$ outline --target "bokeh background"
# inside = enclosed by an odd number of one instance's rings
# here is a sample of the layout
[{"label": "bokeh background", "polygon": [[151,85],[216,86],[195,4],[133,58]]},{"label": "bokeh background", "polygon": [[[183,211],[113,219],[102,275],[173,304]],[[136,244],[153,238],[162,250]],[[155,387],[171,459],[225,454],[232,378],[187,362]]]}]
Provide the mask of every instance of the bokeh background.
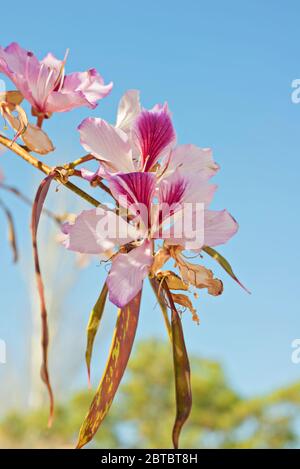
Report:
[{"label": "bokeh background", "polygon": [[[118,100],[127,89],[139,89],[144,107],[167,101],[171,109],[179,143],[193,143],[203,147],[212,147],[221,170],[214,180],[220,186],[212,206],[218,209],[227,208],[239,222],[240,230],[231,242],[219,249],[252,293],[248,295],[211,261],[206,262],[225,283],[222,297],[213,298],[202,291],[196,303],[201,322],[197,327],[187,312],[182,316],[188,350],[193,357],[195,404],[190,424],[183,435],[184,446],[299,447],[300,364],[292,363],[292,341],[300,336],[299,285],[299,236],[300,106],[291,101],[292,81],[300,77],[299,38],[300,2],[273,0],[242,2],[235,0],[190,1],[95,1],[73,4],[53,0],[50,5],[31,0],[7,5],[1,23],[0,43],[3,47],[15,40],[41,57],[50,51],[61,58],[70,47],[67,72],[96,67],[107,81],[114,80],[113,92],[93,111],[84,108],[55,116],[44,124],[57,150],[44,159],[51,165],[70,161],[83,154],[76,127],[86,116],[100,116],[114,123]],[[50,368],[59,407],[53,430],[46,430],[47,397],[39,378],[40,350],[38,301],[34,285],[29,228],[30,210],[12,195],[1,192],[0,197],[14,214],[20,250],[20,263],[12,265],[10,251],[7,246],[5,217],[0,217],[0,337],[7,344],[7,364],[0,364],[0,447],[70,446],[75,442],[77,429],[89,403],[84,360],[86,322],[105,277],[105,268],[95,259],[78,269],[78,259],[57,244],[57,226],[44,218],[41,224],[42,267],[45,274],[51,331]],[[172,361],[162,318],[149,286],[145,285],[139,328],[131,366],[107,423],[98,433],[96,445],[105,447],[165,447],[170,445],[170,428],[173,417]],[[32,199],[42,177],[11,153],[0,154],[0,166],[8,183],[18,187]],[[116,316],[116,310],[108,305],[94,352],[92,380],[96,386],[103,370]],[[87,206],[60,186],[52,190],[47,206],[58,212],[77,212]]]}]

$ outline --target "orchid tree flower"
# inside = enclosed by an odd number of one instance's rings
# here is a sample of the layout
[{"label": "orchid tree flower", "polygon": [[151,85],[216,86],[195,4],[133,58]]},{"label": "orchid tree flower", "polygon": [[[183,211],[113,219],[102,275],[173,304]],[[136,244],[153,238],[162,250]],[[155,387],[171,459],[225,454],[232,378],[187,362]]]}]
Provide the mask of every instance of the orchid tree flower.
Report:
[{"label": "orchid tree flower", "polygon": [[[41,62],[30,52],[13,43],[4,49],[0,46],[0,71],[9,77],[18,90],[0,92],[0,113],[15,132],[14,140],[0,134],[0,140],[3,145],[46,174],[38,189],[32,205],[31,230],[36,278],[41,310],[42,340],[42,361],[41,376],[48,390],[50,405],[49,426],[53,419],[54,401],[48,367],[48,326],[46,301],[37,241],[39,221],[44,211],[61,226],[62,242],[66,248],[77,253],[86,261],[86,256],[97,256],[111,265],[100,294],[91,312],[87,329],[86,363],[89,377],[93,345],[104,310],[107,298],[119,308],[108,361],[88,413],[81,427],[77,448],[81,448],[92,439],[109,410],[127,365],[137,329],[144,280],[148,276],[163,315],[172,344],[176,398],[176,414],[172,435],[174,449],[178,448],[180,431],[190,413],[192,404],[189,361],[178,306],[189,309],[193,320],[200,321],[188,293],[196,294],[196,289],[206,289],[209,295],[217,296],[223,292],[223,283],[202,263],[203,252],[213,257],[234,280],[238,281],[229,263],[213,248],[228,241],[238,231],[238,224],[226,210],[216,211],[209,208],[217,187],[208,181],[220,169],[213,159],[211,150],[191,145],[176,145],[176,136],[168,104],[158,104],[149,110],[142,108],[137,90],[129,90],[120,100],[116,121],[113,125],[100,118],[87,118],[79,126],[81,143],[89,154],[65,165],[50,167],[30,154],[29,150],[45,155],[55,148],[42,128],[43,120],[56,112],[65,112],[84,105],[94,110],[98,102],[111,91],[112,83],[105,85],[102,78],[95,69],[65,75],[66,55],[63,60],[56,59],[50,52]],[[66,218],[57,216],[43,207],[50,187],[53,181],[58,181],[96,208],[81,212],[78,216]],[[77,166],[94,158],[100,163],[96,173],[82,169],[81,175],[113,196],[114,205],[107,206],[68,180],[80,174]],[[12,215],[0,200],[0,205],[7,219],[11,244],[16,261],[18,254]],[[36,125],[32,125],[21,105],[24,99],[30,102],[32,115],[37,117]],[[0,181],[0,189],[9,190],[28,202],[27,197]],[[189,250],[200,262],[190,262]],[[24,142],[22,148],[14,143],[19,137]]]},{"label": "orchid tree flower", "polygon": [[[184,254],[185,250],[201,251],[226,242],[237,232],[238,224],[226,210],[218,212],[209,210],[208,207],[213,197],[216,187],[197,174],[184,175],[178,168],[167,177],[158,179],[154,172],[138,171],[106,175],[111,193],[118,204],[114,209],[98,208],[81,212],[73,223],[68,223],[63,226],[65,237],[64,244],[67,249],[80,253],[96,255],[102,255],[109,251],[113,251],[110,270],[100,295],[91,313],[87,329],[87,337],[86,360],[89,380],[91,359],[94,339],[103,313],[108,293],[111,302],[120,308],[107,364],[93,400],[80,430],[77,448],[81,448],[92,439],[108,412],[125,370],[134,341],[138,321],[141,297],[144,279],[148,276],[159,304],[161,307],[172,344],[175,375],[176,403],[176,416],[172,434],[173,448],[178,448],[181,429],[190,414],[192,402],[189,361],[185,345],[181,321],[175,304],[190,310],[193,321],[200,322],[195,309],[186,292],[191,288],[207,289],[208,294],[216,296],[223,292],[223,282],[214,277],[213,273],[203,265],[191,263]],[[162,269],[168,260],[173,260],[179,272]],[[193,230],[199,211],[201,223]],[[163,241],[163,246],[157,250],[158,241]],[[171,324],[168,315],[168,307],[171,311]],[[190,228],[184,231],[183,226]],[[184,293],[175,293],[179,290]]]},{"label": "orchid tree flower", "polygon": [[[18,99],[13,102],[0,100],[0,110],[4,118],[16,132],[14,140],[21,137],[27,148],[40,154],[46,154],[55,149],[48,136],[41,128],[44,118],[48,118],[55,112],[65,112],[83,106],[93,109],[97,106],[97,101],[106,96],[112,89],[112,83],[105,85],[103,79],[95,69],[91,69],[85,72],[76,72],[65,76],[65,66],[67,54],[63,60],[59,60],[50,53],[40,62],[33,53],[22,48],[15,42],[4,48],[0,47],[0,71],[10,78],[18,90],[0,94],[11,97],[13,92]],[[37,125],[30,124],[25,113],[20,104],[23,99],[28,100],[32,107],[32,115],[37,117]],[[13,114],[15,110],[17,115]]]},{"label": "orchid tree flower", "polygon": [[[197,201],[204,205],[204,217],[203,236],[193,245],[193,249],[201,249],[202,245],[213,246],[227,242],[237,231],[237,224],[227,211],[214,212],[207,209],[217,187],[204,181],[200,185],[198,175],[183,176],[178,170],[170,176],[158,182],[154,173],[144,172],[120,173],[109,177],[109,187],[115,199],[119,202],[120,208],[126,209],[127,216],[123,217],[113,210],[95,209],[81,212],[73,224],[64,224],[64,232],[67,236],[64,243],[66,248],[76,252],[92,254],[102,254],[109,250],[115,251],[112,261],[112,265],[106,281],[108,287],[110,301],[121,308],[127,305],[140,291],[144,280],[153,269],[155,256],[155,241],[162,239],[169,248],[164,248],[167,255],[165,259],[172,256],[178,266],[184,283],[199,288],[207,288],[210,294],[217,295],[222,292],[222,281],[213,278],[212,273],[203,266],[198,266],[190,276],[191,268],[182,255],[182,251],[190,247],[189,233],[175,240],[172,233],[184,214],[184,208],[189,204],[193,206]],[[189,215],[193,220],[196,215],[194,211]],[[117,232],[108,230],[117,226]],[[171,210],[164,210],[169,206]]]},{"label": "orchid tree flower", "polygon": [[69,75],[65,75],[65,66],[67,54],[63,60],[60,60],[50,53],[43,59],[40,62],[33,53],[22,48],[16,43],[12,43],[5,48],[0,47],[0,71],[8,76],[25,98],[29,101],[32,106],[33,114],[39,116],[48,117],[55,112],[66,112],[78,107],[85,106],[93,109],[97,106],[97,101],[108,95],[112,88],[112,83],[105,85],[102,77],[95,69],[91,69],[85,72],[76,72]]},{"label": "orchid tree flower", "polygon": [[149,172],[156,172],[157,176],[162,177],[170,176],[176,170],[183,174],[197,174],[200,179],[207,180],[218,171],[219,167],[213,160],[211,150],[200,148],[194,145],[175,145],[176,141],[175,132],[167,104],[154,106],[151,110],[142,109],[139,98],[139,92],[135,90],[129,90],[120,100],[116,122],[114,126],[99,118],[87,118],[78,127],[82,146],[100,162],[99,169],[94,173],[84,169],[81,174],[90,181],[98,176],[103,177],[107,175],[120,172],[124,173],[136,171]]}]

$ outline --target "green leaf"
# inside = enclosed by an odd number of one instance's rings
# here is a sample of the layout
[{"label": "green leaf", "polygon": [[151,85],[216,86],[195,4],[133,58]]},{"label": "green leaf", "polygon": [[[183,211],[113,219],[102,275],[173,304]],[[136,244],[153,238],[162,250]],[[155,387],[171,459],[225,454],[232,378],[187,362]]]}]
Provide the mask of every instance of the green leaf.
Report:
[{"label": "green leaf", "polygon": [[87,415],[81,427],[77,447],[78,449],[84,446],[92,439],[108,412],[112,403],[126,368],[132,348],[137,327],[140,307],[141,291],[129,304],[118,312],[118,316],[111,347],[110,353],[105,370],[93,400]]},{"label": "green leaf", "polygon": [[98,330],[105,306],[106,301],[108,292],[106,281],[105,283],[95,305],[94,306],[91,312],[87,328],[87,338],[86,355],[85,353],[88,375],[88,379],[90,384],[90,367],[94,342],[96,334]]},{"label": "green leaf", "polygon": [[181,320],[173,300],[173,295],[169,289],[166,281],[164,281],[163,286],[167,296],[171,310],[172,341],[173,349],[173,358],[175,378],[176,410],[176,416],[173,428],[172,437],[174,449],[178,449],[179,445],[179,439],[182,427],[187,420],[190,414],[192,405],[192,395],[190,377],[190,368],[188,356],[185,344]]},{"label": "green leaf", "polygon": [[239,280],[234,273],[232,268],[228,261],[220,254],[214,249],[210,247],[206,246],[202,248],[206,253],[216,260],[227,273],[248,293],[251,294],[251,293]]},{"label": "green leaf", "polygon": [[190,366],[184,339],[181,321],[177,310],[173,302],[171,302],[172,310],[172,318],[171,322],[172,326],[173,355],[175,378],[176,406],[176,416],[172,436],[174,449],[178,449],[179,445],[179,437],[183,426],[190,414],[192,405],[192,396],[190,378]]}]

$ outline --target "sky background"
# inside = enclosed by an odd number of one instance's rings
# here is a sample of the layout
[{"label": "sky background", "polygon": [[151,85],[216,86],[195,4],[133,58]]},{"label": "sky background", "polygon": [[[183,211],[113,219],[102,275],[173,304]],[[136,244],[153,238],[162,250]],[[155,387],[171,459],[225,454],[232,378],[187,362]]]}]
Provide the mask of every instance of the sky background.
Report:
[{"label": "sky background", "polygon": [[[299,212],[300,132],[300,106],[291,102],[291,81],[300,77],[299,26],[300,5],[298,1],[189,1],[95,1],[73,4],[54,0],[46,6],[32,0],[14,3],[10,21],[1,21],[0,45],[5,46],[14,41],[33,51],[41,58],[49,51],[61,58],[70,47],[67,72],[96,67],[107,81],[114,80],[113,92],[94,111],[84,108],[55,116],[44,125],[58,150],[44,158],[50,165],[70,161],[83,154],[76,127],[86,116],[100,116],[114,123],[118,100],[127,89],[139,89],[144,107],[167,101],[171,109],[179,143],[193,143],[202,147],[212,147],[215,159],[222,167],[214,181],[220,186],[212,206],[219,209],[227,208],[240,223],[240,231],[230,242],[218,249],[231,263],[240,279],[253,293],[249,296],[212,262],[206,262],[224,282],[224,295],[215,299],[202,290],[196,303],[201,322],[199,328],[193,323],[188,312],[182,317],[188,351],[221,361],[233,386],[245,395],[268,392],[275,388],[300,379],[300,366],[291,362],[291,342],[300,336]],[[8,364],[0,366],[0,376],[6,376],[4,369],[14,370],[15,379],[28,371],[25,365],[32,325],[31,301],[28,297],[28,281],[32,273],[31,246],[28,231],[30,211],[11,196],[1,193],[1,198],[14,211],[22,259],[20,265],[13,266],[6,243],[4,218],[0,216],[0,312],[0,337],[7,342]],[[90,266],[81,272],[62,311],[63,337],[58,355],[51,354],[51,369],[64,367],[68,357],[76,353],[80,361],[80,372],[69,384],[70,388],[84,384],[84,361],[85,325],[104,278],[104,270],[94,259]],[[8,152],[0,156],[0,165],[8,182],[18,186],[30,196],[34,195],[42,176]],[[161,316],[150,291],[146,285],[137,338],[153,336],[166,337]],[[93,364],[96,384],[107,351],[116,310],[109,306],[106,312],[102,335],[98,341]],[[68,276],[72,270],[73,254],[57,247],[60,276]],[[52,207],[64,206],[65,189],[51,196]],[[68,207],[73,213],[88,206],[68,196]],[[43,259],[43,269],[47,271],[47,262]],[[14,382],[6,379],[6,387]]]}]

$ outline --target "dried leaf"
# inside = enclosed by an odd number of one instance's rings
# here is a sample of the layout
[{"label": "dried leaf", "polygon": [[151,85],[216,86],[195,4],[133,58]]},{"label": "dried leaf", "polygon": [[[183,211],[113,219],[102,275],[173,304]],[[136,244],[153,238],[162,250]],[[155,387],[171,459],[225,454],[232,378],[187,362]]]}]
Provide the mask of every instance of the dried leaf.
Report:
[{"label": "dried leaf", "polygon": [[54,147],[52,142],[49,138],[45,131],[35,125],[29,124],[26,131],[22,136],[22,138],[25,144],[30,150],[42,155],[48,154],[50,152],[54,151]]},{"label": "dried leaf", "polygon": [[[14,137],[13,142],[15,141],[25,133],[28,125],[28,121],[27,116],[24,110],[18,105],[13,105],[6,103],[1,103],[0,109],[3,117],[11,126],[17,132]],[[17,117],[13,114],[13,110],[17,112]]]},{"label": "dried leaf", "polygon": [[192,303],[188,296],[184,294],[178,294],[172,293],[172,297],[174,302],[181,305],[182,306],[189,309],[192,314],[192,318],[198,325],[200,322],[200,321],[195,308],[194,308]]},{"label": "dried leaf", "polygon": [[178,275],[171,271],[161,271],[163,272],[159,272],[156,276],[159,280],[165,279],[170,290],[182,290],[187,291],[189,286],[185,283],[183,281]]},{"label": "dried leaf", "polygon": [[190,263],[186,262],[183,264],[179,264],[179,269],[183,279],[188,285],[192,284],[197,288],[207,288],[208,293],[214,296],[220,295],[223,291],[223,285],[222,281],[214,277],[212,271],[201,265],[197,265]]},{"label": "dried leaf", "polygon": [[184,339],[181,320],[178,313],[173,300],[172,295],[165,283],[164,287],[170,303],[172,314],[172,328],[173,350],[173,357],[175,377],[176,407],[176,416],[172,434],[173,443],[174,449],[178,449],[181,430],[184,424],[187,420],[190,414],[192,405],[192,395],[190,379],[190,366]]},{"label": "dried leaf", "polygon": [[248,293],[251,294],[251,293],[239,280],[234,273],[232,268],[228,261],[220,254],[214,249],[210,247],[206,246],[202,248],[206,253],[216,260],[227,273]]},{"label": "dried leaf", "polygon": [[53,172],[45,178],[40,185],[36,194],[32,210],[32,218],[31,222],[32,238],[33,249],[37,286],[40,300],[40,304],[42,328],[42,358],[41,375],[42,379],[46,385],[48,391],[50,402],[50,412],[48,426],[50,427],[52,423],[54,410],[54,399],[49,377],[48,366],[48,347],[49,339],[47,315],[43,281],[41,274],[37,242],[37,234],[40,217],[47,194],[52,181],[58,175],[54,172]]},{"label": "dried leaf", "polygon": [[106,281],[96,303],[91,312],[87,328],[87,340],[86,355],[85,353],[88,375],[88,379],[90,384],[90,366],[92,355],[93,346],[95,337],[99,327],[100,321],[102,317],[105,306],[106,301],[108,292]]},{"label": "dried leaf", "polygon": [[16,90],[14,90],[12,91],[0,92],[0,102],[2,101],[7,103],[13,105],[13,106],[20,105],[24,98],[20,91]]},{"label": "dried leaf", "polygon": [[[42,155],[46,154],[54,150],[54,146],[46,133],[40,128],[36,126],[29,123],[25,111],[18,105],[9,105],[6,103],[2,103],[1,107],[0,105],[1,112],[5,120],[10,124],[13,129],[17,131],[13,141],[17,140],[20,136],[28,149]],[[17,111],[17,117],[11,112]]]},{"label": "dried leaf", "polygon": [[108,361],[103,375],[87,415],[80,430],[79,439],[77,444],[77,448],[81,448],[85,445],[92,439],[108,412],[112,403],[127,365],[135,337],[139,314],[141,295],[141,291],[128,305],[119,311],[110,353]]},{"label": "dried leaf", "polygon": [[188,286],[191,285],[201,289],[203,288],[207,288],[208,293],[214,296],[217,296],[221,294],[223,290],[223,284],[221,280],[214,278],[213,272],[202,265],[196,265],[189,262],[181,255],[182,248],[178,246],[170,248],[171,255],[175,260],[180,272],[182,279]]},{"label": "dried leaf", "polygon": [[15,264],[18,260],[18,251],[16,237],[16,233],[15,226],[12,214],[2,201],[0,201],[0,205],[2,208],[7,220],[8,226],[8,237],[9,243],[11,247],[13,255],[13,261]]},{"label": "dried leaf", "polygon": [[155,254],[153,263],[151,269],[151,274],[154,276],[163,266],[170,258],[170,253],[168,248],[164,247],[160,249],[159,249],[156,254]]}]

